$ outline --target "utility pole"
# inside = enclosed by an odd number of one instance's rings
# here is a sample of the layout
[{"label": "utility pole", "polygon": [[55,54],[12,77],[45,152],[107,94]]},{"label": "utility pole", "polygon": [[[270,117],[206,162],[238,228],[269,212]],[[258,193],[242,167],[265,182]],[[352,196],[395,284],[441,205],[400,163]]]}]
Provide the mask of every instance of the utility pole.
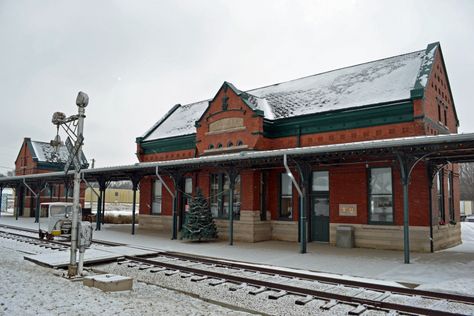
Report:
[{"label": "utility pole", "polygon": [[[83,133],[85,113],[85,108],[87,107],[89,99],[87,94],[81,91],[76,98],[76,104],[78,108],[78,114],[67,117],[64,113],[58,112],[54,113],[52,123],[57,126],[57,130],[58,132],[55,139],[50,143],[57,148],[62,144],[59,135],[59,127],[61,126],[69,136],[66,144],[70,155],[65,167],[65,173],[67,173],[72,163],[74,166],[73,196],[72,222],[71,233],[70,263],[68,267],[68,276],[73,277],[77,275],[77,263],[76,259],[77,251],[78,223],[78,219],[82,212],[80,210],[80,192],[82,156]],[[70,137],[75,138],[75,143],[73,147]]]}]

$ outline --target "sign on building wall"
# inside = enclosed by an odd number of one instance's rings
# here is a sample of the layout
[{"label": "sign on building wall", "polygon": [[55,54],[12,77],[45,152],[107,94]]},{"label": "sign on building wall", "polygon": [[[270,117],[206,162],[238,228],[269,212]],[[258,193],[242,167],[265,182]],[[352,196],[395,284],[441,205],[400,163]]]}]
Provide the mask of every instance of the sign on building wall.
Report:
[{"label": "sign on building wall", "polygon": [[357,216],[357,204],[339,204],[339,216]]}]

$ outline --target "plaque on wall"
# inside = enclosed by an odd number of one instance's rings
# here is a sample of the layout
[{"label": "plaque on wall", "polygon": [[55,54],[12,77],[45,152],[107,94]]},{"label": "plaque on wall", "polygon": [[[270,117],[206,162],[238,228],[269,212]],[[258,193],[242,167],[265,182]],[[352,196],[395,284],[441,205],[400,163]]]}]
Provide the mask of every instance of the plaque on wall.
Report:
[{"label": "plaque on wall", "polygon": [[339,216],[357,216],[357,204],[339,204]]}]

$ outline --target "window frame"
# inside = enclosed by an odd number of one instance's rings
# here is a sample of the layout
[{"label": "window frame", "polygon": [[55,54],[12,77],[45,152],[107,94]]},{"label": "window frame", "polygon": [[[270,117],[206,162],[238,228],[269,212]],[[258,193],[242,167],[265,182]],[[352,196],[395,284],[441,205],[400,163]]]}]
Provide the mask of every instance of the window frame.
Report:
[{"label": "window frame", "polygon": [[[396,216],[395,198],[394,175],[393,168],[390,166],[381,166],[379,167],[372,167],[368,168],[367,179],[367,218],[368,224],[375,225],[394,225],[396,221],[395,222]],[[378,221],[372,220],[371,213],[371,199],[372,195],[378,195],[391,196],[392,202],[392,221]],[[371,189],[371,184],[372,170],[375,169],[390,169],[391,177],[391,194],[372,194]]]},{"label": "window frame", "polygon": [[[185,213],[189,211],[189,208],[193,194],[193,177],[187,176],[188,177],[184,177],[183,186],[183,190],[184,194],[182,194],[182,200],[183,210]],[[191,192],[188,192],[188,189],[187,184],[189,180],[191,183]],[[192,196],[187,196],[188,194]],[[188,208],[186,207],[187,205],[188,207]]]},{"label": "window frame", "polygon": [[[294,209],[293,188],[293,184],[291,180],[291,177],[285,172],[281,172],[279,176],[279,205],[278,216],[278,220],[288,221],[292,221],[293,219],[294,213]],[[289,197],[290,199],[290,204],[289,204],[291,208],[290,216],[283,216],[282,213],[283,199]],[[282,191],[283,187],[283,177],[284,175],[288,177],[291,185],[290,194],[284,196]]]},{"label": "window frame", "polygon": [[[162,214],[163,212],[163,184],[161,180],[159,179],[155,179],[152,184],[152,203],[150,211],[150,215],[158,216]],[[156,182],[160,181],[161,191],[159,197],[160,203],[160,207],[159,211],[154,211],[154,207],[153,206],[155,202],[155,198],[157,197],[156,192]]]},{"label": "window frame", "polygon": [[453,183],[453,171],[450,170],[448,174],[448,205],[449,217],[450,221],[454,222],[455,220],[454,200]]},{"label": "window frame", "polygon": [[[209,208],[213,207],[214,201],[213,203],[214,196],[224,191],[225,184],[226,180],[230,181],[225,173],[210,173],[209,190]],[[234,199],[233,204],[234,205],[233,210],[234,213],[233,220],[240,220],[241,200],[242,184],[240,174],[239,174],[236,179],[233,198]],[[221,194],[217,197],[217,217],[213,213],[213,218],[220,219],[228,219],[229,216],[228,211],[224,214],[225,197],[229,198],[229,191],[225,194]],[[215,176],[217,179],[217,188],[216,192],[213,192],[213,179]],[[236,210],[238,207],[238,212],[236,215]]]},{"label": "window frame", "polygon": [[437,183],[437,194],[438,214],[439,222],[446,222],[445,205],[444,183],[444,169],[442,169],[438,171],[436,185]]}]

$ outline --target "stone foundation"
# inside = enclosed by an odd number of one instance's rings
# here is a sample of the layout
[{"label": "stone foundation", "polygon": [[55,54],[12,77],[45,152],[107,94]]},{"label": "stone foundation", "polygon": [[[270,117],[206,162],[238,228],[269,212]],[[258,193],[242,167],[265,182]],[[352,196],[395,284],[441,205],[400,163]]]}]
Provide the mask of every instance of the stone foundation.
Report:
[{"label": "stone foundation", "polygon": [[[330,223],[330,244],[335,246],[336,240],[336,229],[338,225],[350,226],[354,227],[355,247],[391,250],[403,250],[404,246],[403,233],[403,226],[383,225],[346,224],[339,223]],[[457,245],[461,243],[461,237],[460,224],[455,225],[445,225],[438,227],[433,227],[434,250],[438,250],[448,248]],[[409,230],[410,244],[410,250],[418,252],[430,252],[430,248],[429,227],[423,226],[411,226]]]},{"label": "stone foundation", "polygon": [[[260,221],[260,213],[257,211],[241,211],[239,220],[234,220],[233,236],[235,241],[254,242],[262,241],[271,239],[271,225],[269,221]],[[228,231],[229,229],[228,220],[224,219],[215,219],[216,224],[218,229],[219,239],[224,240],[228,240]]]},{"label": "stone foundation", "polygon": [[147,229],[159,231],[164,231],[171,232],[172,224],[172,216],[156,215],[148,215],[140,214],[139,217],[139,225],[140,229]]},{"label": "stone foundation", "polygon": [[286,221],[282,220],[278,221],[272,220],[271,222],[272,230],[272,234],[271,239],[275,240],[286,241],[290,241],[297,242],[298,238],[298,222],[296,221]]}]

